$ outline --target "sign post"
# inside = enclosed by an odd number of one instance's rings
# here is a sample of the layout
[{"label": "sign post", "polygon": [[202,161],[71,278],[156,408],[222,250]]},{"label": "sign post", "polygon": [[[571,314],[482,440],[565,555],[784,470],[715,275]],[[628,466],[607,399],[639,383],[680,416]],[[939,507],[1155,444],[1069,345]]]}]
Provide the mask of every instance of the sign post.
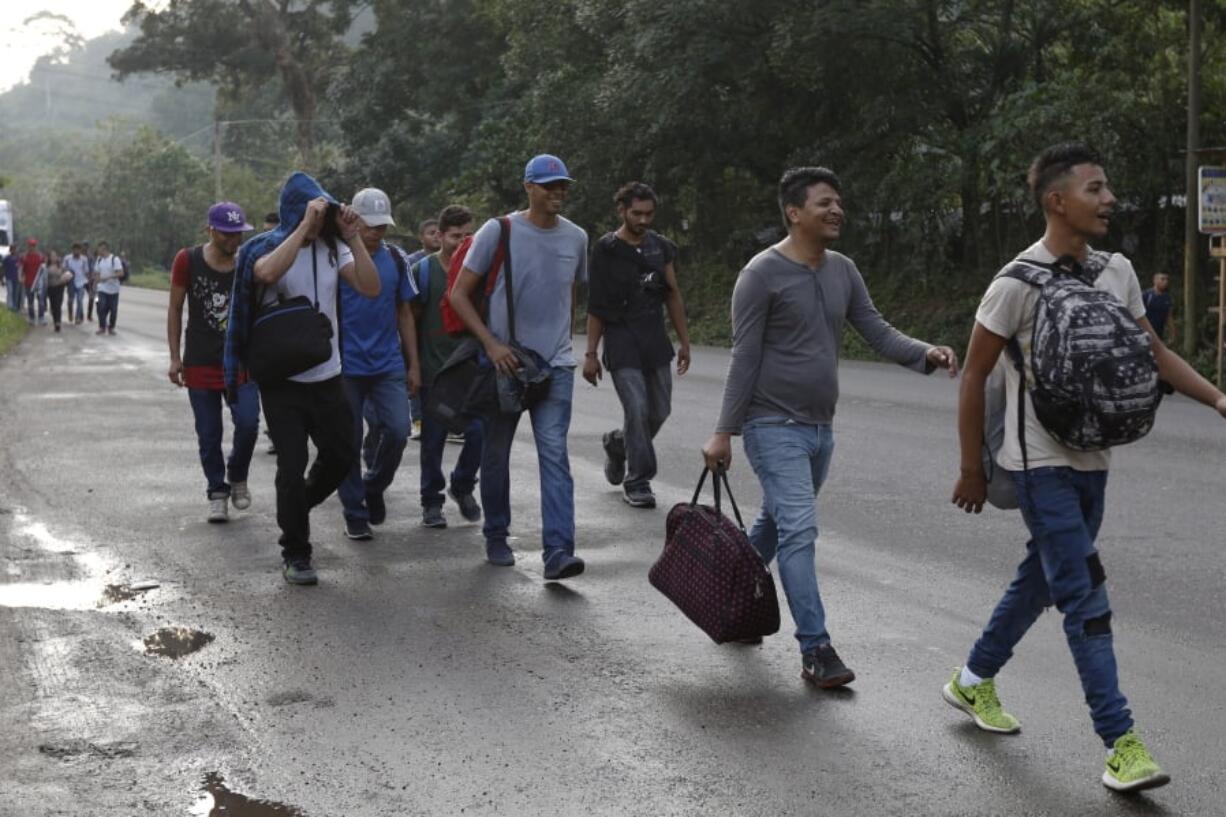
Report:
[{"label": "sign post", "polygon": [[[1219,260],[1218,289],[1218,306],[1209,310],[1216,313],[1217,323],[1216,367],[1216,383],[1219,388],[1223,388],[1223,357],[1226,344],[1226,167],[1200,166],[1198,174],[1199,205],[1198,226],[1201,233],[1210,235],[1210,255]],[[1196,331],[1192,316],[1188,316],[1188,332]]]}]

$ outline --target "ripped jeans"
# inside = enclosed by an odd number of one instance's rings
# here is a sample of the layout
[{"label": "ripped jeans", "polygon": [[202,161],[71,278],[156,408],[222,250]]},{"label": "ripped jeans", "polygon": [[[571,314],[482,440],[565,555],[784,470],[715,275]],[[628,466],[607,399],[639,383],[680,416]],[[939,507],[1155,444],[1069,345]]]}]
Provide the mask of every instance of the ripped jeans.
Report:
[{"label": "ripped jeans", "polygon": [[1094,543],[1102,521],[1107,471],[1080,472],[1068,467],[1043,467],[1013,474],[1023,517],[1032,537],[1027,544],[1027,554],[972,651],[966,665],[975,675],[992,679],[1012,656],[1012,651],[1045,608],[1054,604],[1064,617],[1064,629],[1096,731],[1108,748],[1134,724],[1125,697],[1120,693],[1104,570]]}]

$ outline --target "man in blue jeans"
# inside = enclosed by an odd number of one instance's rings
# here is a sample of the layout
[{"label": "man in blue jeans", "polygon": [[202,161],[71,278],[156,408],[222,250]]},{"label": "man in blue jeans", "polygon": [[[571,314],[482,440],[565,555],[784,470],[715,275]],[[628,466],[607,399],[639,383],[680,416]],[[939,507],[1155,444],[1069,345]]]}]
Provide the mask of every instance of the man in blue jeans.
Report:
[{"label": "man in blue jeans", "polygon": [[[1080,451],[1063,446],[1038,420],[1031,398],[1024,399],[1024,425],[1018,427],[1020,373],[1010,364],[1006,373],[1005,437],[996,463],[1011,474],[1030,539],[1015,576],[966,660],[943,689],[944,700],[968,714],[982,730],[999,733],[1018,732],[1021,723],[1001,708],[994,681],[1031,625],[1048,606],[1054,605],[1064,617],[1064,629],[1096,732],[1109,752],[1101,782],[1109,788],[1130,793],[1170,782],[1136,733],[1127,701],[1120,691],[1104,568],[1095,543],[1102,520],[1110,450]],[[1035,381],[1030,359],[1038,288],[1002,274],[994,279],[980,303],[969,346],[958,412],[961,469],[952,500],[968,512],[981,512],[986,495],[985,469],[981,459],[984,424],[984,385],[1010,339],[1017,343],[1028,384]],[[1084,262],[1090,254],[1090,241],[1105,239],[1115,202],[1098,154],[1083,144],[1069,143],[1049,147],[1034,160],[1028,177],[1031,193],[1046,218],[1046,234],[1017,257],[1048,265],[1065,256]],[[1110,293],[1149,335],[1161,380],[1226,417],[1226,397],[1167,347],[1146,318],[1140,286],[1130,261],[1115,253],[1094,280],[1093,287]]]},{"label": "man in blue jeans", "polygon": [[338,489],[344,510],[346,537],[356,540],[370,540],[373,535],[370,525],[380,525],[386,520],[385,492],[395,477],[410,432],[409,393],[416,393],[422,383],[415,324],[411,303],[417,295],[407,258],[400,249],[383,242],[388,227],[394,225],[389,197],[380,189],[368,188],[356,193],[351,206],[359,217],[359,237],[373,261],[380,280],[380,294],[374,298],[365,297],[345,282],[341,283],[340,305],[343,384],[353,410],[355,450],[362,448],[363,418],[371,414],[374,433],[365,474],[359,457]]},{"label": "man in blue jeans", "polygon": [[708,467],[716,471],[731,466],[731,435],[742,434],[747,458],[762,486],[763,506],[748,536],[766,563],[777,557],[780,577],[794,621],[802,658],[802,678],[824,689],[850,684],[855,677],[833,648],[815,572],[815,541],[818,531],[815,499],[828,472],[834,445],[832,424],[838,392],[837,364],[844,323],[849,323],[880,356],[926,374],[941,365],[956,376],[958,359],[951,348],[931,346],[903,335],[884,320],[874,306],[859,271],[849,258],[827,248],[839,237],[844,219],[838,177],[827,168],[803,167],[786,170],[779,184],[778,202],[788,234],[784,240],[754,257],[737,277],[732,300],[733,344],[720,418],[702,453]]},{"label": "man in blue jeans", "polygon": [[[509,215],[513,300],[518,343],[545,360],[549,374],[547,391],[529,411],[539,463],[544,573],[546,580],[566,579],[583,573],[584,561],[575,555],[574,486],[569,464],[567,441],[572,408],[575,361],[572,348],[571,327],[576,288],[587,276],[587,234],[560,214],[572,181],[562,160],[544,153],[527,162],[523,181],[530,207]],[[488,362],[503,376],[513,376],[522,364],[510,345],[505,269],[492,269],[501,234],[500,221],[492,218],[476,233],[449,299],[456,313],[481,344]],[[487,418],[480,488],[485,515],[484,534],[488,562],[507,567],[516,561],[507,540],[511,517],[509,471],[510,452],[520,413],[496,413]],[[498,274],[484,319],[472,303],[488,274]]]},{"label": "man in blue jeans", "polygon": [[[208,243],[180,250],[173,261],[167,327],[170,362],[168,377],[174,385],[187,388],[195,422],[200,459],[207,483],[208,522],[221,523],[228,521],[228,503],[242,511],[251,505],[246,479],[258,432],[260,407],[257,385],[243,377],[237,391],[237,399],[229,406],[234,429],[232,447],[228,461],[222,457],[223,432],[222,405],[225,390],[223,359],[226,326],[232,290],[236,255],[245,231],[252,230],[238,204],[222,201],[209,208],[207,220]],[[188,320],[185,333],[182,318],[184,302],[188,305]],[[180,353],[183,338],[186,337],[186,353]]]},{"label": "man in blue jeans", "polygon": [[[447,271],[454,253],[473,232],[473,216],[467,208],[455,204],[444,208],[436,222],[441,246],[437,252],[424,256],[414,267],[414,280],[420,293],[413,307],[419,333],[418,338],[423,384],[419,397],[422,405],[427,404],[429,384],[462,341],[447,334],[439,308],[447,287]],[[422,417],[420,449],[422,524],[430,528],[444,528],[448,525],[443,510],[445,489],[459,507],[461,515],[467,522],[478,522],[482,515],[481,507],[473,496],[482,455],[484,433],[480,419],[473,419],[463,434],[463,444],[448,483],[444,476],[442,464],[448,433],[445,425],[428,413]]]}]

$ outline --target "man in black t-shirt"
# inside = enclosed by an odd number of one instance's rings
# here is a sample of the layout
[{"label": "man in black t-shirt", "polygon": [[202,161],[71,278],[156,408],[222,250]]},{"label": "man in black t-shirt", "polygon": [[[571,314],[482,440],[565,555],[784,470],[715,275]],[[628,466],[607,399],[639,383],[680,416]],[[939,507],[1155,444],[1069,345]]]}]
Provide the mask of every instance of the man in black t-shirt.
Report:
[{"label": "man in black t-shirt", "polygon": [[[1173,303],[1169,291],[1169,274],[1160,272],[1153,275],[1153,288],[1144,291],[1142,297],[1146,312],[1146,317],[1154,329],[1159,338],[1168,343],[1173,343],[1175,339],[1175,323],[1171,315]],[[1169,319],[1171,334],[1169,339],[1166,332]]]},{"label": "man in black t-shirt", "polygon": [[670,365],[675,352],[664,321],[666,309],[680,344],[676,352],[678,376],[686,374],[690,363],[690,348],[683,300],[676,281],[675,265],[676,247],[671,241],[650,230],[658,201],[655,193],[648,185],[631,181],[616,192],[614,199],[622,225],[595,243],[590,264],[587,345],[583,371],[584,378],[595,387],[602,376],[602,366],[596,350],[604,337],[603,365],[608,368],[624,412],[624,427],[607,432],[602,438],[606,455],[605,476],[612,485],[624,484],[623,499],[633,507],[654,508],[656,503],[650,482],[657,470],[653,440],[670,413],[672,383]]}]

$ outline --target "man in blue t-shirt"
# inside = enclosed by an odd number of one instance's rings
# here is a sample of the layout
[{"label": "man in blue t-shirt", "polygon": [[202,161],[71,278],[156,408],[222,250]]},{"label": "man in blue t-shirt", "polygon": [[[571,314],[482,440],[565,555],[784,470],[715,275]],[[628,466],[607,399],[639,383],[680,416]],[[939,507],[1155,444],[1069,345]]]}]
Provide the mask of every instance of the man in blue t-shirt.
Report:
[{"label": "man in blue t-shirt", "polygon": [[[584,561],[575,556],[574,486],[567,450],[576,362],[572,349],[571,326],[576,287],[587,278],[587,236],[585,231],[559,214],[572,181],[562,160],[547,154],[534,157],[525,167],[524,186],[529,202],[529,209],[509,215],[509,242],[516,338],[510,338],[505,263],[495,270],[493,262],[502,235],[499,220],[491,219],[476,233],[448,301],[482,348],[502,378],[513,378],[527,354],[513,350],[512,341],[535,354],[549,379],[543,395],[528,408],[539,462],[544,575],[547,580],[565,579],[583,573]],[[511,446],[522,412],[501,411],[487,418],[480,486],[487,560],[494,565],[509,566],[516,561],[507,541],[511,518],[509,468]],[[473,300],[488,274],[497,274],[485,319],[474,307]]]},{"label": "man in blue t-shirt", "polygon": [[[1175,343],[1175,322],[1171,315],[1173,304],[1169,291],[1169,274],[1160,272],[1153,275],[1153,287],[1143,292],[1142,297],[1146,312],[1146,317],[1152,326],[1155,332],[1164,342]],[[1170,325],[1171,333],[1168,338],[1167,334],[1168,319]]]},{"label": "man in blue t-shirt", "polygon": [[371,525],[379,525],[387,518],[383,494],[394,479],[410,432],[409,393],[416,393],[421,383],[415,324],[410,305],[417,295],[403,251],[382,241],[388,226],[394,226],[390,201],[383,191],[371,187],[357,192],[351,205],[360,218],[359,236],[373,260],[380,279],[380,295],[373,299],[364,297],[345,284],[341,284],[340,303],[343,384],[353,410],[355,448],[361,447],[364,416],[379,430],[369,451],[364,475],[359,458],[338,490],[344,509],[346,537],[362,541],[372,538]]}]

